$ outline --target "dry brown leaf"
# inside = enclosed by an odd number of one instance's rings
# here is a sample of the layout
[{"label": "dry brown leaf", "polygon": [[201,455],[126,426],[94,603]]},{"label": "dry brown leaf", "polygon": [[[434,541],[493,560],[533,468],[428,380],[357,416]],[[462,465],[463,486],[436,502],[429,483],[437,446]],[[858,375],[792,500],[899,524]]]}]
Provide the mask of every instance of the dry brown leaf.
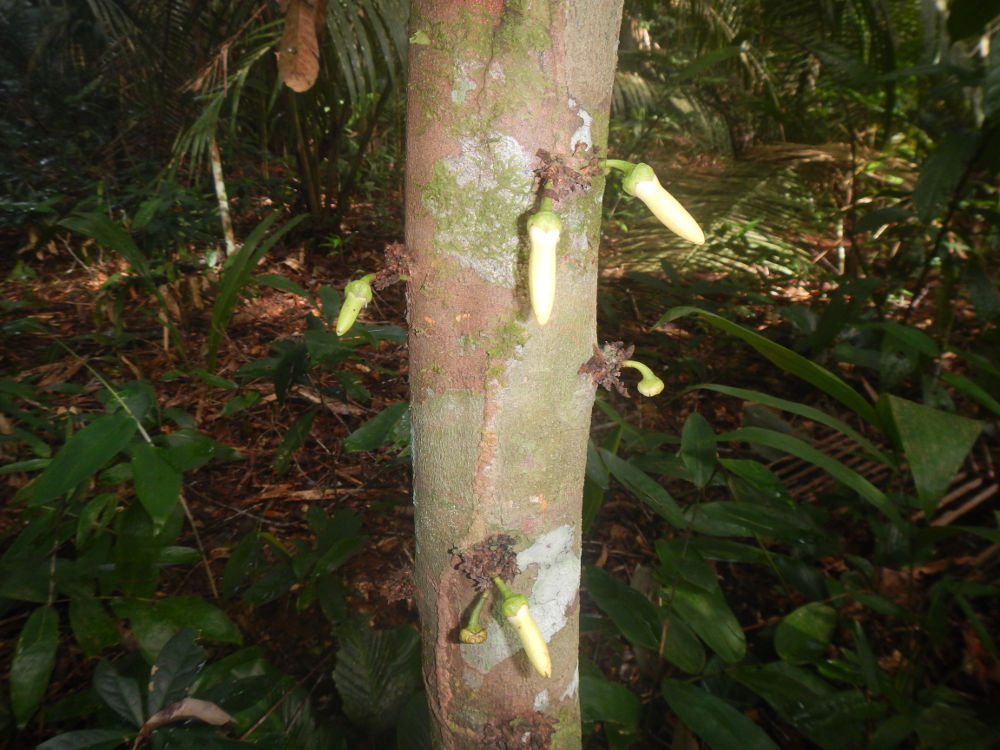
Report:
[{"label": "dry brown leaf", "polygon": [[303,92],[309,89],[314,83],[318,75],[319,67],[319,54],[317,34],[317,15],[320,9],[306,0],[289,0],[284,29],[279,45],[278,56],[278,69],[283,82],[294,91]]},{"label": "dry brown leaf", "polygon": [[142,736],[148,736],[151,731],[168,723],[184,720],[195,719],[214,726],[223,726],[236,720],[214,703],[196,698],[185,698],[169,705],[157,712],[146,721],[142,728]]}]

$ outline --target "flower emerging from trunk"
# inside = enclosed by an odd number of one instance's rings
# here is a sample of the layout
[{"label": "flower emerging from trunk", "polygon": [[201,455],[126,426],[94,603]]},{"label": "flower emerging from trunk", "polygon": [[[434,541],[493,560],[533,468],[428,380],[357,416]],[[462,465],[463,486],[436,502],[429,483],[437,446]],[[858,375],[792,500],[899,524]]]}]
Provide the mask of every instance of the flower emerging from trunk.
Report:
[{"label": "flower emerging from trunk", "polygon": [[374,278],[375,274],[368,274],[363,277],[348,283],[345,287],[345,296],[341,308],[336,328],[337,335],[341,336],[349,330],[356,320],[362,308],[366,306],[372,299],[371,282]]},{"label": "flower emerging from trunk", "polygon": [[641,199],[661,223],[684,239],[698,245],[705,244],[705,235],[699,225],[687,211],[660,183],[653,169],[647,164],[641,163],[636,165],[626,174],[622,184],[626,192]]},{"label": "flower emerging from trunk", "polygon": [[530,217],[527,223],[530,245],[528,276],[529,282],[529,293],[533,312],[539,325],[543,326],[548,322],[553,308],[556,282],[556,254],[561,232],[561,221],[553,211],[543,210]]}]

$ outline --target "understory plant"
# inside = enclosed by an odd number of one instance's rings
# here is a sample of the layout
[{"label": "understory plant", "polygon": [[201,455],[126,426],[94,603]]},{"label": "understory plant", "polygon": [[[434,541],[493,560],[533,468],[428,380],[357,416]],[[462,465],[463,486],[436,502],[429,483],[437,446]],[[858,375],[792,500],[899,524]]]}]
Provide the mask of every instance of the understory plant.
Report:
[{"label": "understory plant", "polygon": [[[951,521],[939,504],[982,431],[982,422],[885,392],[870,402],[834,373],[740,325],[701,309],[681,306],[666,313],[660,324],[693,315],[752,346],[785,374],[805,380],[850,416],[846,420],[806,403],[743,388],[707,383],[687,389],[715,392],[767,411],[771,417],[718,435],[701,413],[691,413],[675,441],[620,425],[611,447],[594,447],[588,474],[598,488],[611,477],[663,517],[674,531],[655,541],[656,564],[635,569],[629,584],[592,565],[585,573],[587,591],[631,648],[643,681],[652,682],[677,719],[674,738],[691,731],[716,750],[781,747],[782,724],[823,749],[922,747],[989,749],[997,746],[1000,729],[993,709],[973,696],[984,694],[986,675],[999,664],[992,604],[1000,589],[981,565],[992,565],[988,547],[1000,541],[1000,518],[986,514],[969,526]],[[587,718],[602,725],[611,747],[632,747],[648,720],[636,695],[609,681],[593,663],[580,677]],[[821,469],[830,479],[812,495],[793,494],[778,465],[741,457],[740,444],[776,452]],[[849,447],[833,457],[813,446],[785,417],[840,436]],[[769,732],[746,716],[765,709],[779,721]],[[684,490],[682,499],[657,476]],[[754,601],[771,603],[767,610],[754,609]],[[746,587],[765,589],[756,597]]]}]

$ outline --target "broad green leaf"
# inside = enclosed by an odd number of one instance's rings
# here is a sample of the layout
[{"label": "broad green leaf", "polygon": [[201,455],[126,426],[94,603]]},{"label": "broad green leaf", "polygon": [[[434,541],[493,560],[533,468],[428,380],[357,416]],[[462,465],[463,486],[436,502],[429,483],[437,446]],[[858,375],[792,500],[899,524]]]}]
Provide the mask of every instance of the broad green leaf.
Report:
[{"label": "broad green leaf", "polygon": [[402,709],[396,729],[396,750],[434,750],[432,735],[430,713],[425,692],[422,690],[413,696]]},{"label": "broad green leaf", "polygon": [[734,614],[726,602],[721,590],[711,592],[690,589],[681,585],[665,589],[665,596],[673,611],[677,613],[712,650],[728,663],[736,663],[742,660],[746,653],[746,645],[745,636]]},{"label": "broad green leaf", "polygon": [[37,750],[113,750],[126,744],[134,736],[133,732],[116,729],[87,729],[71,731],[63,733],[44,742],[37,746]]},{"label": "broad green leaf", "polygon": [[183,480],[183,474],[165,459],[171,448],[160,448],[141,441],[132,448],[132,468],[136,493],[140,501],[153,522],[154,531],[158,532],[175,511],[178,502]]},{"label": "broad green leaf", "polygon": [[108,660],[101,660],[94,671],[93,686],[95,691],[106,705],[119,716],[135,728],[140,728],[144,721],[144,716],[141,692],[138,684],[135,679],[121,675]]},{"label": "broad green leaf", "polygon": [[146,257],[122,227],[103,214],[95,212],[73,213],[57,223],[62,226],[90,237],[106,248],[116,251],[124,257],[131,267],[146,283],[152,285],[152,275]]},{"label": "broad green leaf", "polygon": [[117,616],[128,620],[129,628],[138,641],[140,651],[144,659],[150,664],[154,663],[157,655],[178,629],[171,621],[158,611],[152,602],[135,599],[117,599],[112,601],[111,608]]},{"label": "broad green leaf", "polygon": [[115,645],[121,641],[121,635],[102,602],[93,598],[75,598],[70,601],[69,610],[69,621],[75,637],[84,655],[88,658],[96,657],[103,649]]},{"label": "broad green leaf", "polygon": [[588,566],[585,570],[585,584],[587,591],[601,609],[607,614],[618,629],[627,640],[635,645],[659,653],[663,617],[654,605],[642,594],[597,566]]},{"label": "broad green leaf", "polygon": [[962,375],[951,372],[943,372],[940,377],[946,383],[977,402],[982,406],[993,412],[995,416],[1000,416],[1000,402],[978,384]]},{"label": "broad green leaf", "polygon": [[248,391],[247,393],[235,396],[227,401],[220,412],[219,417],[226,417],[236,413],[253,405],[260,399],[260,392],[256,391]]},{"label": "broad green leaf", "polygon": [[729,675],[764,699],[789,723],[813,742],[826,750],[851,750],[864,746],[862,734],[867,720],[879,716],[884,710],[882,704],[870,700],[862,690],[837,691],[828,683],[811,672],[784,662],[775,662],[758,666],[736,668],[729,671]]},{"label": "broad green leaf", "polygon": [[36,608],[27,619],[19,635],[11,664],[9,682],[10,698],[14,717],[19,727],[25,726],[43,699],[55,662],[58,641],[59,616],[54,606],[48,605]]},{"label": "broad green leaf", "polygon": [[853,440],[878,460],[887,465],[891,465],[891,459],[861,434],[842,421],[820,410],[803,404],[756,391],[722,385],[705,383],[692,386],[686,389],[685,392],[697,389],[710,390],[782,410],[835,429]]},{"label": "broad green leaf", "polygon": [[222,610],[200,597],[178,596],[158,600],[155,604],[157,615],[167,620],[177,627],[195,629],[201,637],[217,641],[238,644],[242,642],[242,637],[238,628]]},{"label": "broad green leaf", "polygon": [[706,487],[714,474],[717,466],[715,434],[707,420],[697,412],[692,412],[685,421],[681,435],[681,446],[680,455],[691,476],[692,481],[698,489]]},{"label": "broad green leaf", "polygon": [[779,750],[778,746],[753,722],[724,700],[688,683],[667,678],[661,684],[661,690],[664,698],[672,710],[688,727],[714,750]]},{"label": "broad green leaf", "polygon": [[861,475],[794,436],[762,428],[744,427],[718,437],[719,441],[733,440],[761,444],[776,448],[813,464],[824,470],[836,480],[855,491],[898,525],[902,523],[898,512],[882,491],[877,488]]},{"label": "broad green leaf", "polygon": [[664,623],[661,656],[666,660],[685,672],[694,675],[701,674],[705,667],[707,657],[704,647],[694,632],[679,616],[668,616]]},{"label": "broad green leaf", "polygon": [[950,485],[952,480],[973,446],[982,428],[981,422],[922,405],[899,397],[888,395],[886,399],[909,466],[924,513],[929,518],[933,515],[938,502]]},{"label": "broad green leaf", "polygon": [[831,641],[836,623],[836,610],[828,605],[818,602],[811,602],[796,609],[787,615],[778,626],[775,633],[775,649],[781,659],[792,664],[802,664],[815,662],[823,657]]},{"label": "broad green leaf", "polygon": [[84,548],[88,539],[96,532],[107,527],[110,523],[117,508],[118,498],[116,494],[108,492],[97,495],[86,503],[80,513],[77,524],[76,544],[80,549]]},{"label": "broad green leaf", "polygon": [[279,274],[262,274],[255,277],[255,282],[260,285],[268,286],[276,289],[294,294],[301,297],[312,304],[314,303],[310,294],[299,284],[286,277]]},{"label": "broad green leaf", "polygon": [[867,400],[834,374],[802,356],[760,335],[711,312],[690,306],[681,306],[668,311],[654,326],[655,328],[689,314],[695,314],[704,318],[707,322],[723,331],[737,336],[745,341],[780,368],[809,382],[846,406],[853,411],[863,420],[877,427],[880,425],[877,415]]},{"label": "broad green leaf", "polygon": [[285,433],[277,450],[272,466],[276,474],[280,476],[287,472],[290,465],[292,455],[304,444],[308,437],[314,420],[318,413],[318,409],[311,409],[297,419]]},{"label": "broad green leaf", "polygon": [[719,588],[717,573],[713,567],[703,560],[698,552],[689,548],[687,538],[678,538],[670,540],[660,539],[655,542],[656,551],[662,565],[659,578],[670,585],[679,585],[684,584],[699,590],[711,592]]},{"label": "broad green leaf", "polygon": [[941,214],[965,175],[968,164],[979,148],[981,137],[979,131],[959,130],[949,134],[930,154],[921,165],[916,184],[913,191],[913,204],[921,221],[928,224]]},{"label": "broad green leaf", "polygon": [[343,450],[348,453],[363,451],[372,451],[377,449],[387,442],[397,424],[402,420],[409,410],[409,402],[404,401],[386,407],[370,420],[349,435],[343,442]]},{"label": "broad green leaf", "polygon": [[638,727],[641,711],[641,703],[638,697],[624,685],[588,675],[581,675],[580,680],[580,705],[583,721],[611,721],[627,727]]},{"label": "broad green leaf", "polygon": [[29,498],[32,506],[50,501],[67,492],[99,470],[128,444],[137,429],[135,421],[124,413],[115,413],[100,416],[69,438],[46,468],[22,493]]},{"label": "broad green leaf", "polygon": [[383,631],[375,631],[364,622],[353,622],[338,629],[339,650],[333,677],[343,704],[344,712],[352,722],[366,726],[375,731],[386,729],[394,723],[399,712],[420,685],[419,635],[412,629],[402,626]]},{"label": "broad green leaf", "polygon": [[771,538],[794,544],[810,539],[819,538],[823,533],[805,513],[797,512],[794,508],[735,501],[720,501],[698,505],[690,509],[691,527],[699,533],[727,537],[756,537]]},{"label": "broad green leaf", "polygon": [[298,216],[287,222],[264,240],[265,235],[278,216],[276,211],[264,219],[256,226],[237,253],[228,258],[222,272],[219,287],[214,305],[207,344],[208,370],[214,369],[218,348],[240,296],[249,283],[253,269],[274,244],[286,233],[303,220],[306,216]]},{"label": "broad green leaf", "polygon": [[151,715],[173,702],[182,698],[194,681],[206,659],[206,651],[195,644],[196,631],[186,626],[170,639],[161,650],[151,671],[148,687],[147,712]]},{"label": "broad green leaf", "polygon": [[341,294],[335,289],[326,285],[321,285],[317,291],[317,295],[321,305],[323,318],[328,326],[332,326],[338,316],[341,305]]},{"label": "broad green leaf", "polygon": [[680,529],[688,528],[688,521],[681,509],[667,491],[655,480],[628,462],[605,450],[600,449],[600,455],[603,462],[617,481],[638,498],[645,502],[674,526]]}]

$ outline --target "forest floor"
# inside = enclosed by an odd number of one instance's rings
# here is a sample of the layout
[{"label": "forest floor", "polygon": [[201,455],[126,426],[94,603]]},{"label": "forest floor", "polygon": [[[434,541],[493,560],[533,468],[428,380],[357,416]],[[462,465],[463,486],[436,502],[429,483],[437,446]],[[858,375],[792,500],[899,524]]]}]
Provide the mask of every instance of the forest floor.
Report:
[{"label": "forest floor", "polygon": [[[278,402],[273,381],[257,380],[240,387],[260,393],[258,402],[230,416],[220,415],[232,393],[190,373],[205,366],[202,354],[211,313],[208,289],[196,277],[171,286],[187,359],[153,321],[154,301],[138,290],[123,287],[123,336],[112,336],[114,297],[107,284],[113,275],[127,270],[117,257],[57,241],[28,256],[7,254],[2,262],[4,323],[31,316],[45,328],[3,334],[0,371],[45,386],[72,383],[85,387],[83,393],[61,397],[61,409],[99,412],[97,373],[111,383],[143,378],[154,384],[161,410],[178,409],[190,415],[203,433],[243,454],[243,461],[213,462],[185,475],[184,494],[196,522],[199,541],[186,532],[180,544],[201,545],[209,574],[218,585],[232,546],[248,531],[259,528],[284,541],[310,537],[305,511],[316,503],[326,511],[348,508],[363,518],[367,544],[342,567],[352,611],[367,613],[376,628],[418,624],[409,578],[415,553],[408,459],[393,450],[345,453],[342,440],[385,407],[408,399],[406,345],[385,341],[338,365],[372,394],[369,401],[323,395],[336,373],[313,372]],[[710,381],[809,399],[808,386],[798,386],[747,347],[720,337],[706,337],[691,320],[656,328],[657,319],[672,304],[687,303],[629,279],[616,269],[603,280],[599,340],[621,340],[633,345],[667,382],[665,393],[655,400],[604,393],[603,398],[639,430],[679,435],[686,416],[698,410],[718,433],[743,424],[742,402],[725,396],[683,389],[697,382]],[[288,597],[255,609],[236,600],[222,604],[249,642],[262,645],[277,668],[308,679],[319,702],[335,700],[327,660],[318,670],[316,654],[332,654],[334,645],[328,622],[315,607],[299,613]],[[262,286],[237,309],[220,349],[216,374],[232,379],[241,366],[268,356],[274,342],[301,341],[311,307],[302,297]],[[584,547],[584,564],[596,564],[627,581],[638,565],[656,565],[655,540],[669,534],[665,520],[613,484]],[[385,237],[366,236],[361,228],[343,255],[306,257],[293,244],[274,250],[255,271],[283,275],[313,293],[321,283],[340,289],[360,269],[380,268]],[[804,283],[776,279],[774,288],[749,290],[742,300],[726,292],[727,309],[742,308],[744,326],[761,327],[771,320],[762,299],[788,305],[818,292]],[[765,601],[774,591],[761,581],[731,580],[725,586],[741,621],[763,622],[787,603]],[[403,288],[398,284],[379,293],[363,314],[365,323],[405,326]],[[316,406],[319,410],[305,444],[293,453],[284,473],[274,467],[275,454],[293,423]],[[70,656],[58,663],[49,695],[58,698],[79,689],[90,677]],[[165,593],[212,597],[204,565],[184,577],[166,578]],[[11,496],[30,476],[13,473],[0,478],[0,495]],[[5,666],[20,622],[1,622]],[[642,691],[640,670],[633,664],[613,677]],[[598,441],[613,425],[596,407],[592,433]],[[1,528],[16,529],[18,509],[5,503]],[[32,271],[16,279],[9,276],[19,256]],[[609,656],[598,651],[590,655],[599,663],[613,664]]]}]

